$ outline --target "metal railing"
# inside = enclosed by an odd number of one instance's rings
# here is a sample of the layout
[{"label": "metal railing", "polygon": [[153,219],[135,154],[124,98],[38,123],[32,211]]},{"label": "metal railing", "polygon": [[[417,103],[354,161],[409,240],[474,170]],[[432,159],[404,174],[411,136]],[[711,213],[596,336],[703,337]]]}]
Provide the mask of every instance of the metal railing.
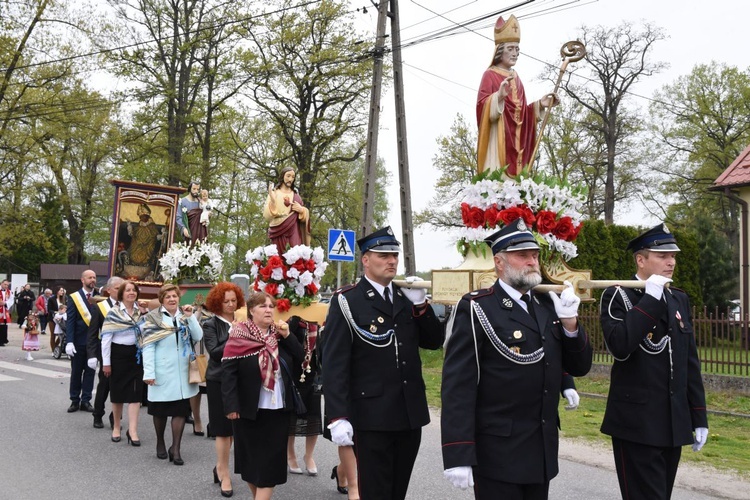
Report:
[{"label": "metal railing", "polygon": [[[750,376],[750,338],[748,334],[750,327],[750,318],[748,314],[734,313],[727,311],[701,309],[693,308],[692,323],[702,365],[702,372],[707,373],[737,376]],[[614,360],[605,347],[600,323],[598,303],[582,304],[579,313],[579,320],[589,334],[589,338],[594,350],[594,363],[611,364]]]}]

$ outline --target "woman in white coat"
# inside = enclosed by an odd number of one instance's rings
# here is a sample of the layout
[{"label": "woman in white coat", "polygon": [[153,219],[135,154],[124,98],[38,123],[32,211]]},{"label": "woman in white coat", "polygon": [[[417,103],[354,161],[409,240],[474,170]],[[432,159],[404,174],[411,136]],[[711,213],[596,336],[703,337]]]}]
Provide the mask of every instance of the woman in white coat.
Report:
[{"label": "woman in white coat", "polygon": [[[164,284],[157,295],[161,306],[146,315],[141,340],[144,374],[143,381],[150,386],[148,392],[148,413],[153,416],[157,439],[157,458],[168,459],[176,465],[184,465],[180,452],[181,441],[186,419],[190,412],[190,398],[198,393],[198,384],[189,384],[189,362],[193,343],[200,341],[202,337],[202,330],[194,315],[192,306],[179,307],[180,291],[176,284]],[[167,451],[164,436],[168,416],[171,417],[172,446]]]}]

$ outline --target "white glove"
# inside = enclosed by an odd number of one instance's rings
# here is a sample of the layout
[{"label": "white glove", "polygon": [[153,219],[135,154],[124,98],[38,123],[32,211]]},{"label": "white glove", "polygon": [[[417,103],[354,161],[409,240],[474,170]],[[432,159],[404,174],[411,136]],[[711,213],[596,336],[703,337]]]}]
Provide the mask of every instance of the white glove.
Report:
[{"label": "white glove", "polygon": [[663,293],[665,285],[673,281],[672,279],[656,274],[652,274],[646,281],[645,286],[645,290],[646,294],[650,295],[658,300],[661,300]]},{"label": "white glove", "polygon": [[[427,288],[409,288],[403,287],[402,291],[407,298],[415,305],[422,305],[426,300]],[[417,281],[422,281],[422,279],[416,276],[405,277],[406,282],[411,284]]]},{"label": "white glove", "polygon": [[345,419],[340,419],[327,426],[331,431],[332,442],[338,446],[353,446],[353,429],[349,421]]},{"label": "white glove", "polygon": [[96,370],[97,366],[97,358],[88,358],[87,363],[89,368],[93,369],[91,370]]},{"label": "white glove", "polygon": [[577,296],[571,283],[568,280],[564,281],[565,288],[559,297],[554,292],[550,291],[549,294],[553,302],[556,314],[561,319],[574,318],[578,315],[577,311],[580,303],[580,298]]},{"label": "white glove", "polygon": [[568,400],[568,405],[564,408],[572,410],[575,409],[579,406],[580,401],[580,397],[576,390],[571,388],[563,390],[563,396]]},{"label": "white glove", "polygon": [[455,467],[444,470],[444,477],[455,487],[464,490],[469,488],[473,488],[474,484],[472,468],[469,466],[458,466],[460,467]]},{"label": "white glove", "polygon": [[695,440],[692,446],[694,452],[700,451],[705,444],[707,440],[708,434],[708,428],[699,427],[694,430],[695,436]]},{"label": "white glove", "polygon": [[73,357],[77,352],[73,343],[71,342],[70,342],[66,344],[65,350],[66,354],[70,357]]}]

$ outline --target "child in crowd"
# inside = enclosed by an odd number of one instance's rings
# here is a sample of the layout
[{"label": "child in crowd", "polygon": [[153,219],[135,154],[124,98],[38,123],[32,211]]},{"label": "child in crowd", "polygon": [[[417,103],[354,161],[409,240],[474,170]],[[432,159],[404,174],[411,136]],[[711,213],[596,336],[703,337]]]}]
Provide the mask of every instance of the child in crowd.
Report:
[{"label": "child in crowd", "polygon": [[63,303],[55,314],[53,319],[54,323],[54,327],[55,347],[62,342],[62,336],[65,332],[65,328],[67,320],[67,316],[66,312],[67,306]]},{"label": "child in crowd", "polygon": [[26,361],[32,361],[34,359],[31,355],[31,351],[39,351],[39,327],[37,314],[32,311],[28,315],[21,327],[24,333],[24,337],[22,346],[22,350],[26,352]]},{"label": "child in crowd", "polygon": [[205,188],[200,191],[200,196],[199,205],[202,210],[200,217],[200,223],[205,226],[209,226],[209,219],[210,213],[212,209],[212,205],[211,201],[208,197],[208,192]]}]

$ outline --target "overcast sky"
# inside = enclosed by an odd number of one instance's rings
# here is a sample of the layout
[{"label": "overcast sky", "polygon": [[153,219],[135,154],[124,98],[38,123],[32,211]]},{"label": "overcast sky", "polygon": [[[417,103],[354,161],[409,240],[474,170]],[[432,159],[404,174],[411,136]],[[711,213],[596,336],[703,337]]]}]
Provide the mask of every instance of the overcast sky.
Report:
[{"label": "overcast sky", "polygon": [[[633,89],[636,94],[650,98],[655,90],[689,73],[697,63],[723,62],[744,69],[750,65],[747,55],[748,41],[741,36],[746,33],[750,10],[747,2],[720,0],[709,2],[666,0],[600,0],[596,1],[538,0],[525,8],[512,11],[520,21],[522,54],[515,68],[526,87],[527,98],[534,101],[551,90],[551,85],[536,80],[544,68],[544,61],[558,65],[560,48],[566,41],[576,39],[580,26],[615,26],[625,21],[636,23],[649,22],[664,29],[667,39],[657,43],[650,58],[654,61],[666,61],[671,66],[660,74],[646,79]],[[481,75],[489,64],[494,46],[491,19],[478,25],[475,32],[468,31],[443,39],[416,44],[403,50],[407,127],[413,210],[423,209],[432,197],[432,188],[437,172],[431,164],[437,151],[436,138],[448,133],[456,115],[461,113],[469,124],[475,125],[475,99]],[[521,1],[475,0],[400,0],[402,40],[406,43],[433,31],[514,5]],[[401,233],[393,91],[383,93],[380,123],[379,153],[392,173],[393,183],[389,191],[390,223],[397,234]],[[462,260],[455,248],[456,235],[428,230],[415,230],[416,266],[419,271],[457,266]],[[368,7],[367,13],[356,15],[360,23],[374,34],[377,18],[377,9]],[[639,220],[620,215],[617,221],[628,224],[645,223]],[[646,109],[649,100],[636,97],[632,102]],[[564,9],[545,15],[531,14],[555,7]],[[353,7],[368,4],[363,0],[351,1]],[[630,213],[640,213],[639,207],[631,207]]]}]

